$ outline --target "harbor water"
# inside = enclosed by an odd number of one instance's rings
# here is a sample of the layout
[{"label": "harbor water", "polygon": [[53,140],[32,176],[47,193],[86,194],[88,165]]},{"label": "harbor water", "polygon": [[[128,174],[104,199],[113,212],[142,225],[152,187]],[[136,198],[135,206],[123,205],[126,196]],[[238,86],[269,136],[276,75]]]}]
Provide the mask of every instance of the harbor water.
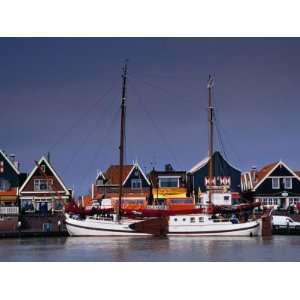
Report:
[{"label": "harbor water", "polygon": [[273,236],[268,238],[224,237],[196,237],[144,238],[112,237],[63,237],[39,238],[0,239],[0,262],[13,261],[37,261],[41,262],[56,261],[60,262],[63,261],[100,261],[119,262],[128,261],[132,262],[137,261],[163,261],[184,262],[192,261],[196,262],[215,261],[221,262],[226,261],[300,261],[300,236]]}]

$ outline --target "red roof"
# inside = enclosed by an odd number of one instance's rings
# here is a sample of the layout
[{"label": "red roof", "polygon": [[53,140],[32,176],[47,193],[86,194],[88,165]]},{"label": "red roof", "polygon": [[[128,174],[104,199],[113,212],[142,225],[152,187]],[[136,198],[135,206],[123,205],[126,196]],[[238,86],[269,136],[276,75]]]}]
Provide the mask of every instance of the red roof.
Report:
[{"label": "red roof", "polygon": [[260,182],[260,181],[264,179],[264,178],[278,163],[279,162],[275,162],[271,163],[265,166],[255,174],[256,182],[256,184]]},{"label": "red roof", "polygon": [[[117,185],[119,184],[120,178],[120,166],[118,165],[111,165],[104,174],[105,178],[108,180],[108,184]],[[123,167],[122,182],[124,181],[133,167],[133,165],[124,165]]]},{"label": "red roof", "polygon": [[17,188],[11,188],[11,189],[3,191],[0,191],[0,196],[16,196],[17,194]]}]

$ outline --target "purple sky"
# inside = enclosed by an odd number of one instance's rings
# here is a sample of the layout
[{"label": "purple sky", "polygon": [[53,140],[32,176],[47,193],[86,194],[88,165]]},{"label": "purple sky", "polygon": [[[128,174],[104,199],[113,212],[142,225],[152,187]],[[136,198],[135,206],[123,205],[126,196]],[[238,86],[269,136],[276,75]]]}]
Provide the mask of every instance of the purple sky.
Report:
[{"label": "purple sky", "polygon": [[231,162],[242,170],[248,170],[253,164],[259,168],[264,164],[281,159],[296,170],[300,170],[299,114],[300,74],[300,39],[276,38],[147,38],[106,38],[14,39],[0,38],[0,88],[1,114],[0,148],[16,154],[21,163],[22,172],[30,172],[35,161],[50,150],[53,164],[68,186],[74,186],[77,194],[86,192],[96,175],[96,169],[105,170],[110,164],[118,162],[119,125],[119,109],[121,89],[121,68],[125,58],[130,59],[127,110],[127,162],[131,163],[136,158],[148,172],[153,165],[162,169],[165,163],[172,163],[175,168],[188,170],[207,154],[207,93],[206,84],[209,72],[216,75],[214,98],[217,108],[216,112],[227,156]]}]

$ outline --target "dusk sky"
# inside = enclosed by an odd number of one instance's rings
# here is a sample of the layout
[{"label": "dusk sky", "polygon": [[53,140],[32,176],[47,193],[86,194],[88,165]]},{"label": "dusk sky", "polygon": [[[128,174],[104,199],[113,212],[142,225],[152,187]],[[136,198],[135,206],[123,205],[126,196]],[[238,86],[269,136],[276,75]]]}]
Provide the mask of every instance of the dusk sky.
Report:
[{"label": "dusk sky", "polygon": [[[0,89],[1,115],[0,148],[17,156],[23,172],[30,172],[35,161],[50,150],[52,163],[68,186],[75,187],[76,195],[87,192],[96,175],[97,168],[105,171],[109,165],[118,163],[119,126],[119,112],[121,92],[121,72],[124,59],[129,58],[128,75],[126,160],[129,164],[136,159],[147,172],[154,166],[161,169],[167,162],[177,169],[189,170],[195,163],[207,156],[207,79],[209,74],[215,74],[214,100],[216,105],[216,114],[227,157],[231,163],[243,171],[254,165],[259,168],[268,163],[281,159],[295,170],[300,170],[299,114],[300,102],[300,39],[278,38],[85,38],[37,38],[33,39],[11,38],[0,38]],[[216,147],[223,151],[216,138]]]}]

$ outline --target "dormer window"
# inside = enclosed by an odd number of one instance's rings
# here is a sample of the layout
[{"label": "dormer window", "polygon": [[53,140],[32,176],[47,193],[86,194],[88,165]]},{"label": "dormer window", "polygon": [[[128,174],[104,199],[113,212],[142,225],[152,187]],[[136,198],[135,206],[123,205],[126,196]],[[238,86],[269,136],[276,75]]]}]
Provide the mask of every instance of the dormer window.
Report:
[{"label": "dormer window", "polygon": [[103,179],[101,178],[97,180],[96,184],[99,186],[103,185],[104,183]]},{"label": "dormer window", "polygon": [[140,179],[131,179],[131,188],[134,189],[141,189],[142,187],[142,180]]},{"label": "dormer window", "polygon": [[272,178],[272,189],[279,189],[280,187],[280,183],[279,178]]}]

